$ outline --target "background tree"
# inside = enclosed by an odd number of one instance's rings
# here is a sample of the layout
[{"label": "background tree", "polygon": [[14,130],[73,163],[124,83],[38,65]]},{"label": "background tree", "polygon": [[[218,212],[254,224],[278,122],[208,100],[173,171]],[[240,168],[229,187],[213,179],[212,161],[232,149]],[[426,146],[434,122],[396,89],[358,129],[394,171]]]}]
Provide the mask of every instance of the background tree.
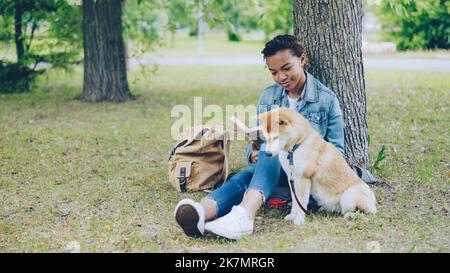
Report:
[{"label": "background tree", "polygon": [[239,1],[224,1],[217,18],[221,19],[220,24],[221,26],[225,27],[229,41],[234,41],[238,42],[242,40],[240,32],[243,30],[256,30],[258,27],[259,19],[261,15],[262,11],[260,7],[258,2],[253,0],[241,0]]},{"label": "background tree", "polygon": [[185,27],[189,27],[193,19],[191,15],[187,10],[186,0],[171,0],[166,2],[165,8],[167,11],[168,22],[167,23],[167,29],[170,34],[170,46],[172,47],[174,46],[175,38],[176,31],[180,28]]},{"label": "background tree", "polygon": [[121,0],[83,0],[83,18],[84,64],[84,81],[82,94],[79,96],[83,100],[93,102],[107,101],[118,102],[122,102],[132,97],[128,84],[126,71],[125,52],[122,34],[121,9]]},{"label": "background tree", "polygon": [[270,37],[279,34],[291,34],[293,27],[293,0],[258,0],[261,11],[258,24],[264,31],[265,36],[265,40],[268,41]]},{"label": "background tree", "polygon": [[125,41],[125,51],[127,68],[129,68],[129,61],[131,57],[138,57],[144,55],[144,53],[152,50],[157,46],[161,45],[160,42],[166,29],[160,26],[164,25],[161,14],[164,10],[163,6],[164,6],[163,0],[148,0],[144,1],[138,0],[122,0],[122,22],[123,38]]},{"label": "background tree", "polygon": [[348,157],[349,164],[367,167],[369,163],[368,142],[368,129],[366,117],[366,103],[364,73],[362,55],[362,0],[329,1],[321,0],[295,0],[294,5],[294,34],[304,42],[311,66],[309,70],[322,82],[337,93],[343,113],[345,128],[345,151]]},{"label": "background tree", "polygon": [[78,8],[68,5],[64,0],[44,0],[40,1],[24,0],[5,0],[0,3],[0,11],[2,15],[0,18],[0,41],[8,45],[13,43],[15,46],[16,62],[4,61],[0,61],[0,92],[18,92],[30,90],[30,85],[38,74],[40,74],[44,71],[43,67],[38,69],[38,63],[44,62],[52,65],[52,67],[59,67],[66,68],[70,65],[79,61],[78,47],[81,43],[77,42],[81,36],[80,24],[81,18]]},{"label": "background tree", "polygon": [[258,19],[261,15],[261,11],[258,0],[180,0],[168,1],[166,6],[168,17],[168,29],[172,38],[178,28],[189,27],[190,29],[189,36],[197,36],[198,44],[197,49],[201,53],[203,41],[203,36],[207,26],[211,29],[226,29],[229,41],[240,41],[241,38],[239,33],[240,29],[257,29],[258,25]]},{"label": "background tree", "polygon": [[[242,38],[240,34],[241,30],[263,30],[267,41],[273,34],[284,33],[292,33],[293,24],[292,9],[292,0],[187,0],[166,0],[165,8],[168,15],[168,29],[171,34],[172,42],[176,30],[183,27],[190,27],[190,36],[197,36],[199,50],[201,47],[206,24],[210,29],[224,29],[227,33],[229,41],[240,41]],[[202,28],[199,33],[199,26]]]},{"label": "background tree", "polygon": [[161,17],[165,7],[163,3],[158,0],[148,0],[144,1],[134,0],[126,0],[126,9],[121,11],[123,12],[122,21],[122,27],[124,38],[129,39],[136,43],[140,43],[150,47],[154,46],[155,43],[162,38],[164,30],[160,25],[161,25],[163,21]]},{"label": "background tree", "polygon": [[372,5],[382,24],[383,35],[385,39],[395,41],[399,50],[437,49],[449,49],[450,43],[450,1],[442,0],[382,0],[380,5]]}]

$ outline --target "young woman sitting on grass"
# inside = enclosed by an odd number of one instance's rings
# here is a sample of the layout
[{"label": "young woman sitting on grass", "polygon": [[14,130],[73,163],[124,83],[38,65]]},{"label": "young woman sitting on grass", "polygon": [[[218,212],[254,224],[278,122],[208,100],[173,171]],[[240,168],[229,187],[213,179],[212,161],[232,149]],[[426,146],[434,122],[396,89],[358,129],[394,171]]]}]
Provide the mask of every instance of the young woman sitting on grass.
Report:
[{"label": "young woman sitting on grass", "polygon": [[[264,143],[260,150],[252,150],[251,145],[247,146],[247,158],[250,165],[233,176],[220,187],[209,194],[198,203],[190,199],[182,199],[175,208],[175,217],[177,222],[187,235],[195,237],[202,236],[205,230],[229,239],[238,239],[246,235],[253,233],[255,216],[258,210],[268,199],[279,184],[287,184],[287,177],[280,164],[277,156],[270,157],[265,154],[265,148]],[[308,59],[302,44],[294,35],[280,35],[267,42],[262,52],[267,66],[275,83],[264,90],[258,102],[258,114],[270,110],[274,107],[288,107],[294,109],[306,117],[325,140],[335,145],[342,154],[344,154],[344,135],[342,114],[336,95],[305,70],[308,64]]]}]

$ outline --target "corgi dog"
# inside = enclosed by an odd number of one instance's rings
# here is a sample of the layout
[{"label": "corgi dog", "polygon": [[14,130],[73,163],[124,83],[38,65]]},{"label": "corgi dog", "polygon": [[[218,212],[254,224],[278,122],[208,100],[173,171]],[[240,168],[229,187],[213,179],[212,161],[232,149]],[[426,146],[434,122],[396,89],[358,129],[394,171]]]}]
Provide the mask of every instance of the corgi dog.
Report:
[{"label": "corgi dog", "polygon": [[322,139],[318,132],[314,130],[309,121],[296,111],[288,108],[278,108],[258,115],[266,142],[266,155],[279,155],[279,160],[290,181],[292,200],[291,212],[286,216],[284,220],[292,221],[297,225],[303,225],[310,194],[313,196],[322,209],[333,212],[338,212],[347,217],[357,209],[370,214],[377,213],[375,194],[365,182],[360,179],[347,163],[342,155],[334,145]]}]

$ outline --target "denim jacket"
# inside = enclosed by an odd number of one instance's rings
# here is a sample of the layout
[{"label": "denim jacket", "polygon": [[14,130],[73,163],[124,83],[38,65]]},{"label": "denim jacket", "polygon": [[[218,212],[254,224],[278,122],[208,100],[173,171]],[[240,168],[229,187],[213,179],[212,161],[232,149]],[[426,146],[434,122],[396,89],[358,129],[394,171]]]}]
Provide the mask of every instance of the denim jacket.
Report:
[{"label": "denim jacket", "polygon": [[[326,87],[309,73],[305,71],[306,77],[306,82],[302,93],[304,98],[297,102],[295,109],[307,119],[308,119],[314,129],[321,135],[323,139],[335,145],[338,150],[345,156],[344,149],[344,126],[341,109],[337,98],[333,91]],[[257,108],[257,114],[265,112],[278,107],[289,107],[289,102],[286,90],[278,84],[273,84],[265,89],[259,100]],[[246,147],[246,156],[249,163],[251,154],[251,144]]]}]

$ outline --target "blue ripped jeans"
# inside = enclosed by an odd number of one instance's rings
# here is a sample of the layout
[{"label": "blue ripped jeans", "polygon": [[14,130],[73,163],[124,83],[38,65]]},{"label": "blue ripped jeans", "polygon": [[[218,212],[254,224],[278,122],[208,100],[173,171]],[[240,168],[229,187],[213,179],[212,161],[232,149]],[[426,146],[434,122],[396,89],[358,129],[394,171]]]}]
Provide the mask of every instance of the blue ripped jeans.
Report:
[{"label": "blue ripped jeans", "polygon": [[240,204],[247,190],[252,189],[258,190],[262,193],[265,203],[279,183],[286,183],[287,187],[287,177],[281,166],[277,156],[267,156],[265,152],[260,150],[257,163],[253,163],[233,176],[228,180],[219,188],[207,195],[207,198],[214,200],[217,206],[216,219],[230,212],[233,206]]}]

